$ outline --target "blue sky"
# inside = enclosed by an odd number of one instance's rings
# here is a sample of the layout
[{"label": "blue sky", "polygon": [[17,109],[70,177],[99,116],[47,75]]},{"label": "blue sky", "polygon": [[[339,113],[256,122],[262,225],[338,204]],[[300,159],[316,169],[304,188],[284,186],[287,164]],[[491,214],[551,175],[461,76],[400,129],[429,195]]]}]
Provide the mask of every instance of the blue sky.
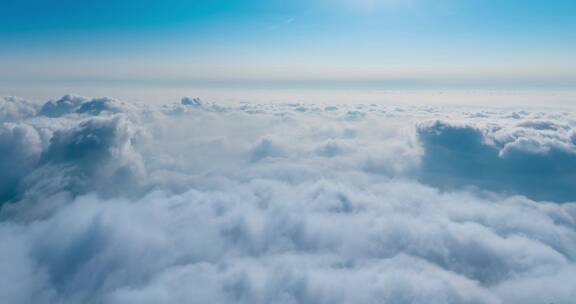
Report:
[{"label": "blue sky", "polygon": [[307,82],[328,83],[381,82],[446,84],[450,83],[505,84],[516,86],[576,86],[576,1],[564,0],[543,1],[451,0],[328,0],[262,1],[254,0],[226,1],[222,0],[188,1],[116,0],[86,1],[0,0],[0,78],[5,80],[146,81],[282,82],[291,83]]}]

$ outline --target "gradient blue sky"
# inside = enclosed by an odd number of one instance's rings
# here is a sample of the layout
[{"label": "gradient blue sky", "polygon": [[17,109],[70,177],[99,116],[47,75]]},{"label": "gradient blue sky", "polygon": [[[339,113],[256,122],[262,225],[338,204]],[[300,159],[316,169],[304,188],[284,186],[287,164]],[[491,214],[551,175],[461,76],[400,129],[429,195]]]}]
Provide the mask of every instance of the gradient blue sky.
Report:
[{"label": "gradient blue sky", "polygon": [[281,1],[242,0],[238,1],[208,0],[203,1],[101,0],[74,1],[70,0],[0,0],[0,79],[11,81],[121,81],[306,83],[398,83],[459,84],[576,87],[576,1],[572,0],[467,0],[307,0]]}]

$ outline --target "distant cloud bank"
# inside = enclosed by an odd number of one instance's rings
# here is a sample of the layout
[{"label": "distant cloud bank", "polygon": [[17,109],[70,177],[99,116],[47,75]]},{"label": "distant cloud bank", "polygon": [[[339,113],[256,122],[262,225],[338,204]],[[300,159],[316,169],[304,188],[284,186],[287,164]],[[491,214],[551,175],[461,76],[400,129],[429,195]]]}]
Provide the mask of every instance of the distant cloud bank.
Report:
[{"label": "distant cloud bank", "polygon": [[13,303],[535,303],[572,303],[576,295],[576,121],[573,111],[517,110],[337,104],[243,104],[225,106],[191,98],[158,106],[135,105],[109,98],[91,98],[70,95],[41,104],[13,97],[0,99],[0,302]]}]

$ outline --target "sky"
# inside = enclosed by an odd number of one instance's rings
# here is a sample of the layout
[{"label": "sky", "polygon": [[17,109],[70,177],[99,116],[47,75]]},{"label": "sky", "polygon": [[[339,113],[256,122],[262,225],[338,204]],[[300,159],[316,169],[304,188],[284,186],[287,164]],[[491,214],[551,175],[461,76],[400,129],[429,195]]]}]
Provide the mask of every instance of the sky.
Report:
[{"label": "sky", "polygon": [[529,88],[533,87],[576,88],[576,17],[576,2],[569,0],[536,1],[457,0],[345,0],[277,1],[246,0],[234,1],[212,0],[199,1],[105,0],[98,1],[44,0],[0,0],[0,79],[5,82],[84,82],[195,83],[224,83],[238,85],[264,84],[274,86],[319,85],[323,86],[362,85],[452,86]]}]

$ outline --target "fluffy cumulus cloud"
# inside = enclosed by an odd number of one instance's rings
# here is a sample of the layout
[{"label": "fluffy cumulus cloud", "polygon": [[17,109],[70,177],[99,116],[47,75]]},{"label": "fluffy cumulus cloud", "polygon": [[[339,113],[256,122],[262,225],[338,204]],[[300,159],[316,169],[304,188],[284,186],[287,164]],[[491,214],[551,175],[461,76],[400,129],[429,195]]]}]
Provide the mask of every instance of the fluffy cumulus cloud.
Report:
[{"label": "fluffy cumulus cloud", "polygon": [[425,150],[423,174],[427,181],[440,185],[460,186],[463,182],[486,189],[523,194],[538,200],[576,201],[576,148],[575,143],[576,133],[572,127],[572,120],[558,122],[549,118],[545,120],[529,119],[503,126],[493,122],[488,126],[482,127],[474,125],[458,125],[437,121],[421,126],[418,131]]},{"label": "fluffy cumulus cloud", "polygon": [[572,303],[576,293],[576,123],[572,112],[364,105],[256,104],[217,105],[193,97],[159,106],[131,104],[108,98],[87,98],[71,95],[41,104],[9,97],[0,101],[0,244],[0,301],[10,303]]}]

